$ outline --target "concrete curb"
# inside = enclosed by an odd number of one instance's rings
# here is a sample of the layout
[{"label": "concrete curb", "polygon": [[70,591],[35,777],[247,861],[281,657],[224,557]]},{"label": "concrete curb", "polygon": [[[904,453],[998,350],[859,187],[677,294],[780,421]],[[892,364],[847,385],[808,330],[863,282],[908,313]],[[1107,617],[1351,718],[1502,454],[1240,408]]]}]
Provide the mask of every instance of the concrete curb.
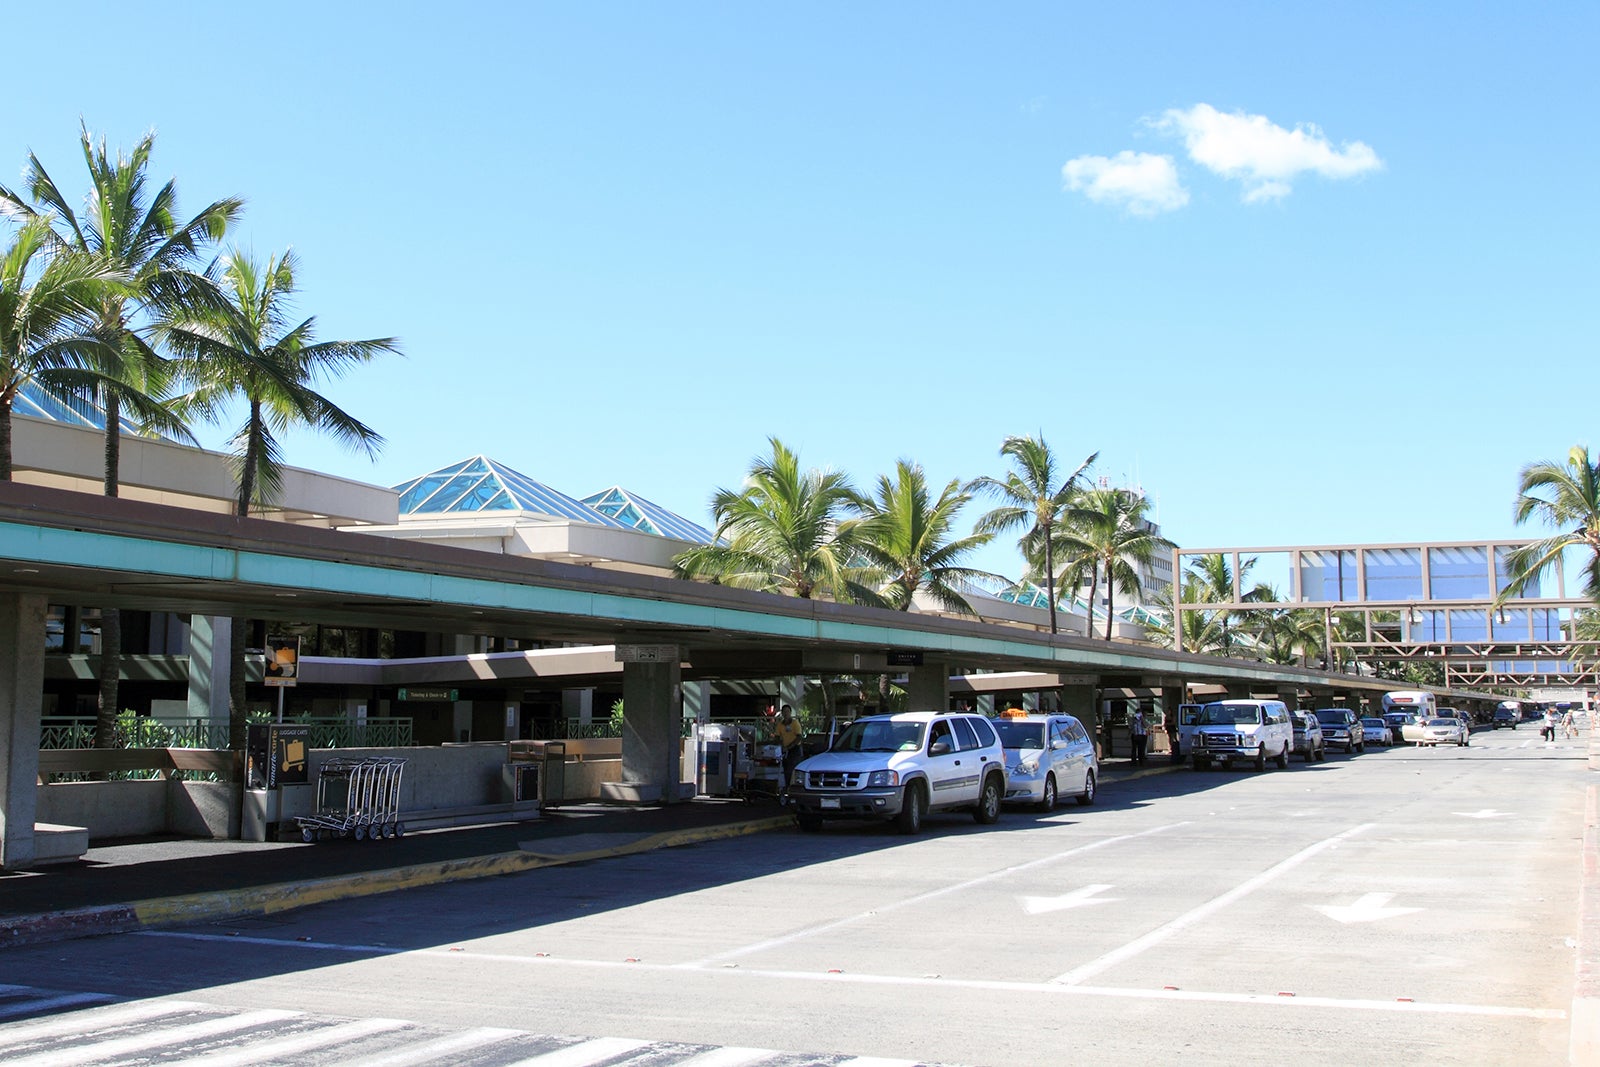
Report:
[{"label": "concrete curb", "polygon": [[[1570,1013],[1569,1063],[1575,1067],[1600,1063],[1600,784],[1586,787],[1585,809],[1581,840],[1578,912],[1578,939],[1573,996]],[[1589,767],[1594,770],[1600,758],[1600,735],[1591,729],[1589,749]]]},{"label": "concrete curb", "polygon": [[562,855],[537,855],[526,851],[508,852],[347,875],[160,898],[127,903],[0,919],[0,948],[281,912],[320,903],[346,900],[434,885],[492,877],[533,869],[571,864],[741,836],[793,826],[793,817],[786,814],[724,825],[662,832],[609,847]]}]

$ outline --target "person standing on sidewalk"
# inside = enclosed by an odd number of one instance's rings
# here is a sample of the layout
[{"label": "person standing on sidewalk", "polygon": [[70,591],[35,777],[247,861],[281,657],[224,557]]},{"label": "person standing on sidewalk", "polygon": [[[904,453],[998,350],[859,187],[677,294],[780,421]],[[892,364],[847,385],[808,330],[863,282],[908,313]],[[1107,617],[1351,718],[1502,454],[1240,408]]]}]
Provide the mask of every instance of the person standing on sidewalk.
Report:
[{"label": "person standing on sidewalk", "polygon": [[1148,729],[1143,708],[1136,706],[1130,713],[1128,719],[1132,749],[1132,762],[1136,764],[1144,764],[1148,737]]},{"label": "person standing on sidewalk", "polygon": [[802,753],[802,728],[790,705],[784,703],[773,727],[776,739],[782,754],[782,768],[783,778],[779,795],[786,797],[794,770],[800,760]]}]

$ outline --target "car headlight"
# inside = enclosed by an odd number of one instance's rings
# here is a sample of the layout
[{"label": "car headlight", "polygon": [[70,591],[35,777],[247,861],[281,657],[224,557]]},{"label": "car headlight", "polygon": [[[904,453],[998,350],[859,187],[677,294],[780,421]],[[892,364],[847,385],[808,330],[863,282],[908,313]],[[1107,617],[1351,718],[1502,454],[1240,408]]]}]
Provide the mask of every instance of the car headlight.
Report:
[{"label": "car headlight", "polygon": [[869,788],[874,787],[889,787],[898,786],[899,782],[898,772],[893,770],[878,770],[870,773],[867,784]]},{"label": "car headlight", "polygon": [[1032,776],[1037,774],[1039,770],[1039,764],[1037,759],[1030,759],[1019,762],[1011,772],[1023,776]]}]

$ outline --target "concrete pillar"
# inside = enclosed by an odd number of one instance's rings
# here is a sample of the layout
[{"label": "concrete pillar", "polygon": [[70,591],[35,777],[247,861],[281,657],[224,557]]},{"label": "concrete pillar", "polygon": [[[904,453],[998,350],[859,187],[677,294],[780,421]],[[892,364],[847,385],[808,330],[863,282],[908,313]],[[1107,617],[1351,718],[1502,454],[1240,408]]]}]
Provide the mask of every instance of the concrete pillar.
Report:
[{"label": "concrete pillar", "polygon": [[922,666],[908,668],[907,695],[908,711],[945,711],[950,707],[948,663],[931,659]]},{"label": "concrete pillar", "polygon": [[592,723],[594,690],[590,689],[562,690],[562,702],[563,716],[570,721],[577,720],[582,726]]},{"label": "concrete pillar", "polygon": [[193,718],[225,723],[229,720],[230,657],[232,618],[193,614],[190,618],[189,634],[187,715]]},{"label": "concrete pillar", "polygon": [[1022,709],[1029,713],[1036,713],[1040,711],[1040,693],[1037,691],[1030,691],[1022,694]]},{"label": "concrete pillar", "polygon": [[977,695],[976,702],[976,707],[977,713],[989,717],[993,717],[996,712],[995,699],[993,693],[985,693]]},{"label": "concrete pillar", "polygon": [[471,701],[458,701],[452,703],[452,731],[451,740],[457,742],[468,742],[472,740],[473,714],[473,707]]},{"label": "concrete pillar", "polygon": [[36,815],[47,598],[39,594],[0,593],[0,868],[11,870],[29,867],[35,859],[34,823]]},{"label": "concrete pillar", "polygon": [[793,676],[778,679],[778,698],[780,710],[782,704],[787,703],[799,714],[802,707],[805,693],[805,678],[798,676]]},{"label": "concrete pillar", "polygon": [[1252,685],[1248,683],[1227,682],[1223,684],[1228,699],[1250,699],[1252,695]]},{"label": "concrete pillar", "polygon": [[624,720],[622,754],[622,781],[604,784],[603,793],[606,798],[636,803],[672,803],[680,800],[681,758],[681,665],[675,661],[669,662],[624,662],[623,667]]},{"label": "concrete pillar", "polygon": [[1061,713],[1072,715],[1078,719],[1092,733],[1097,724],[1095,701],[1096,695],[1096,687],[1091,685],[1070,685],[1059,688]]},{"label": "concrete pillar", "polygon": [[1277,699],[1283,702],[1290,711],[1299,710],[1298,699],[1298,689],[1294,686],[1281,686],[1276,689]]},{"label": "concrete pillar", "polygon": [[699,723],[710,722],[710,683],[706,681],[681,682],[682,700],[683,704],[682,713],[684,718]]}]

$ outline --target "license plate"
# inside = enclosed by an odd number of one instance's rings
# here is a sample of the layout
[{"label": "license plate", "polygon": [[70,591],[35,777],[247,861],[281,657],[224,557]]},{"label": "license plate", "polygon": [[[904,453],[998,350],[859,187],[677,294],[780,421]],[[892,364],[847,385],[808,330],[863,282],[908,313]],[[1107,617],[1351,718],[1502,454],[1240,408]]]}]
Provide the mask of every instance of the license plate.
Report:
[{"label": "license plate", "polygon": [[821,798],[819,806],[823,809],[838,809],[842,806],[839,798]]}]

